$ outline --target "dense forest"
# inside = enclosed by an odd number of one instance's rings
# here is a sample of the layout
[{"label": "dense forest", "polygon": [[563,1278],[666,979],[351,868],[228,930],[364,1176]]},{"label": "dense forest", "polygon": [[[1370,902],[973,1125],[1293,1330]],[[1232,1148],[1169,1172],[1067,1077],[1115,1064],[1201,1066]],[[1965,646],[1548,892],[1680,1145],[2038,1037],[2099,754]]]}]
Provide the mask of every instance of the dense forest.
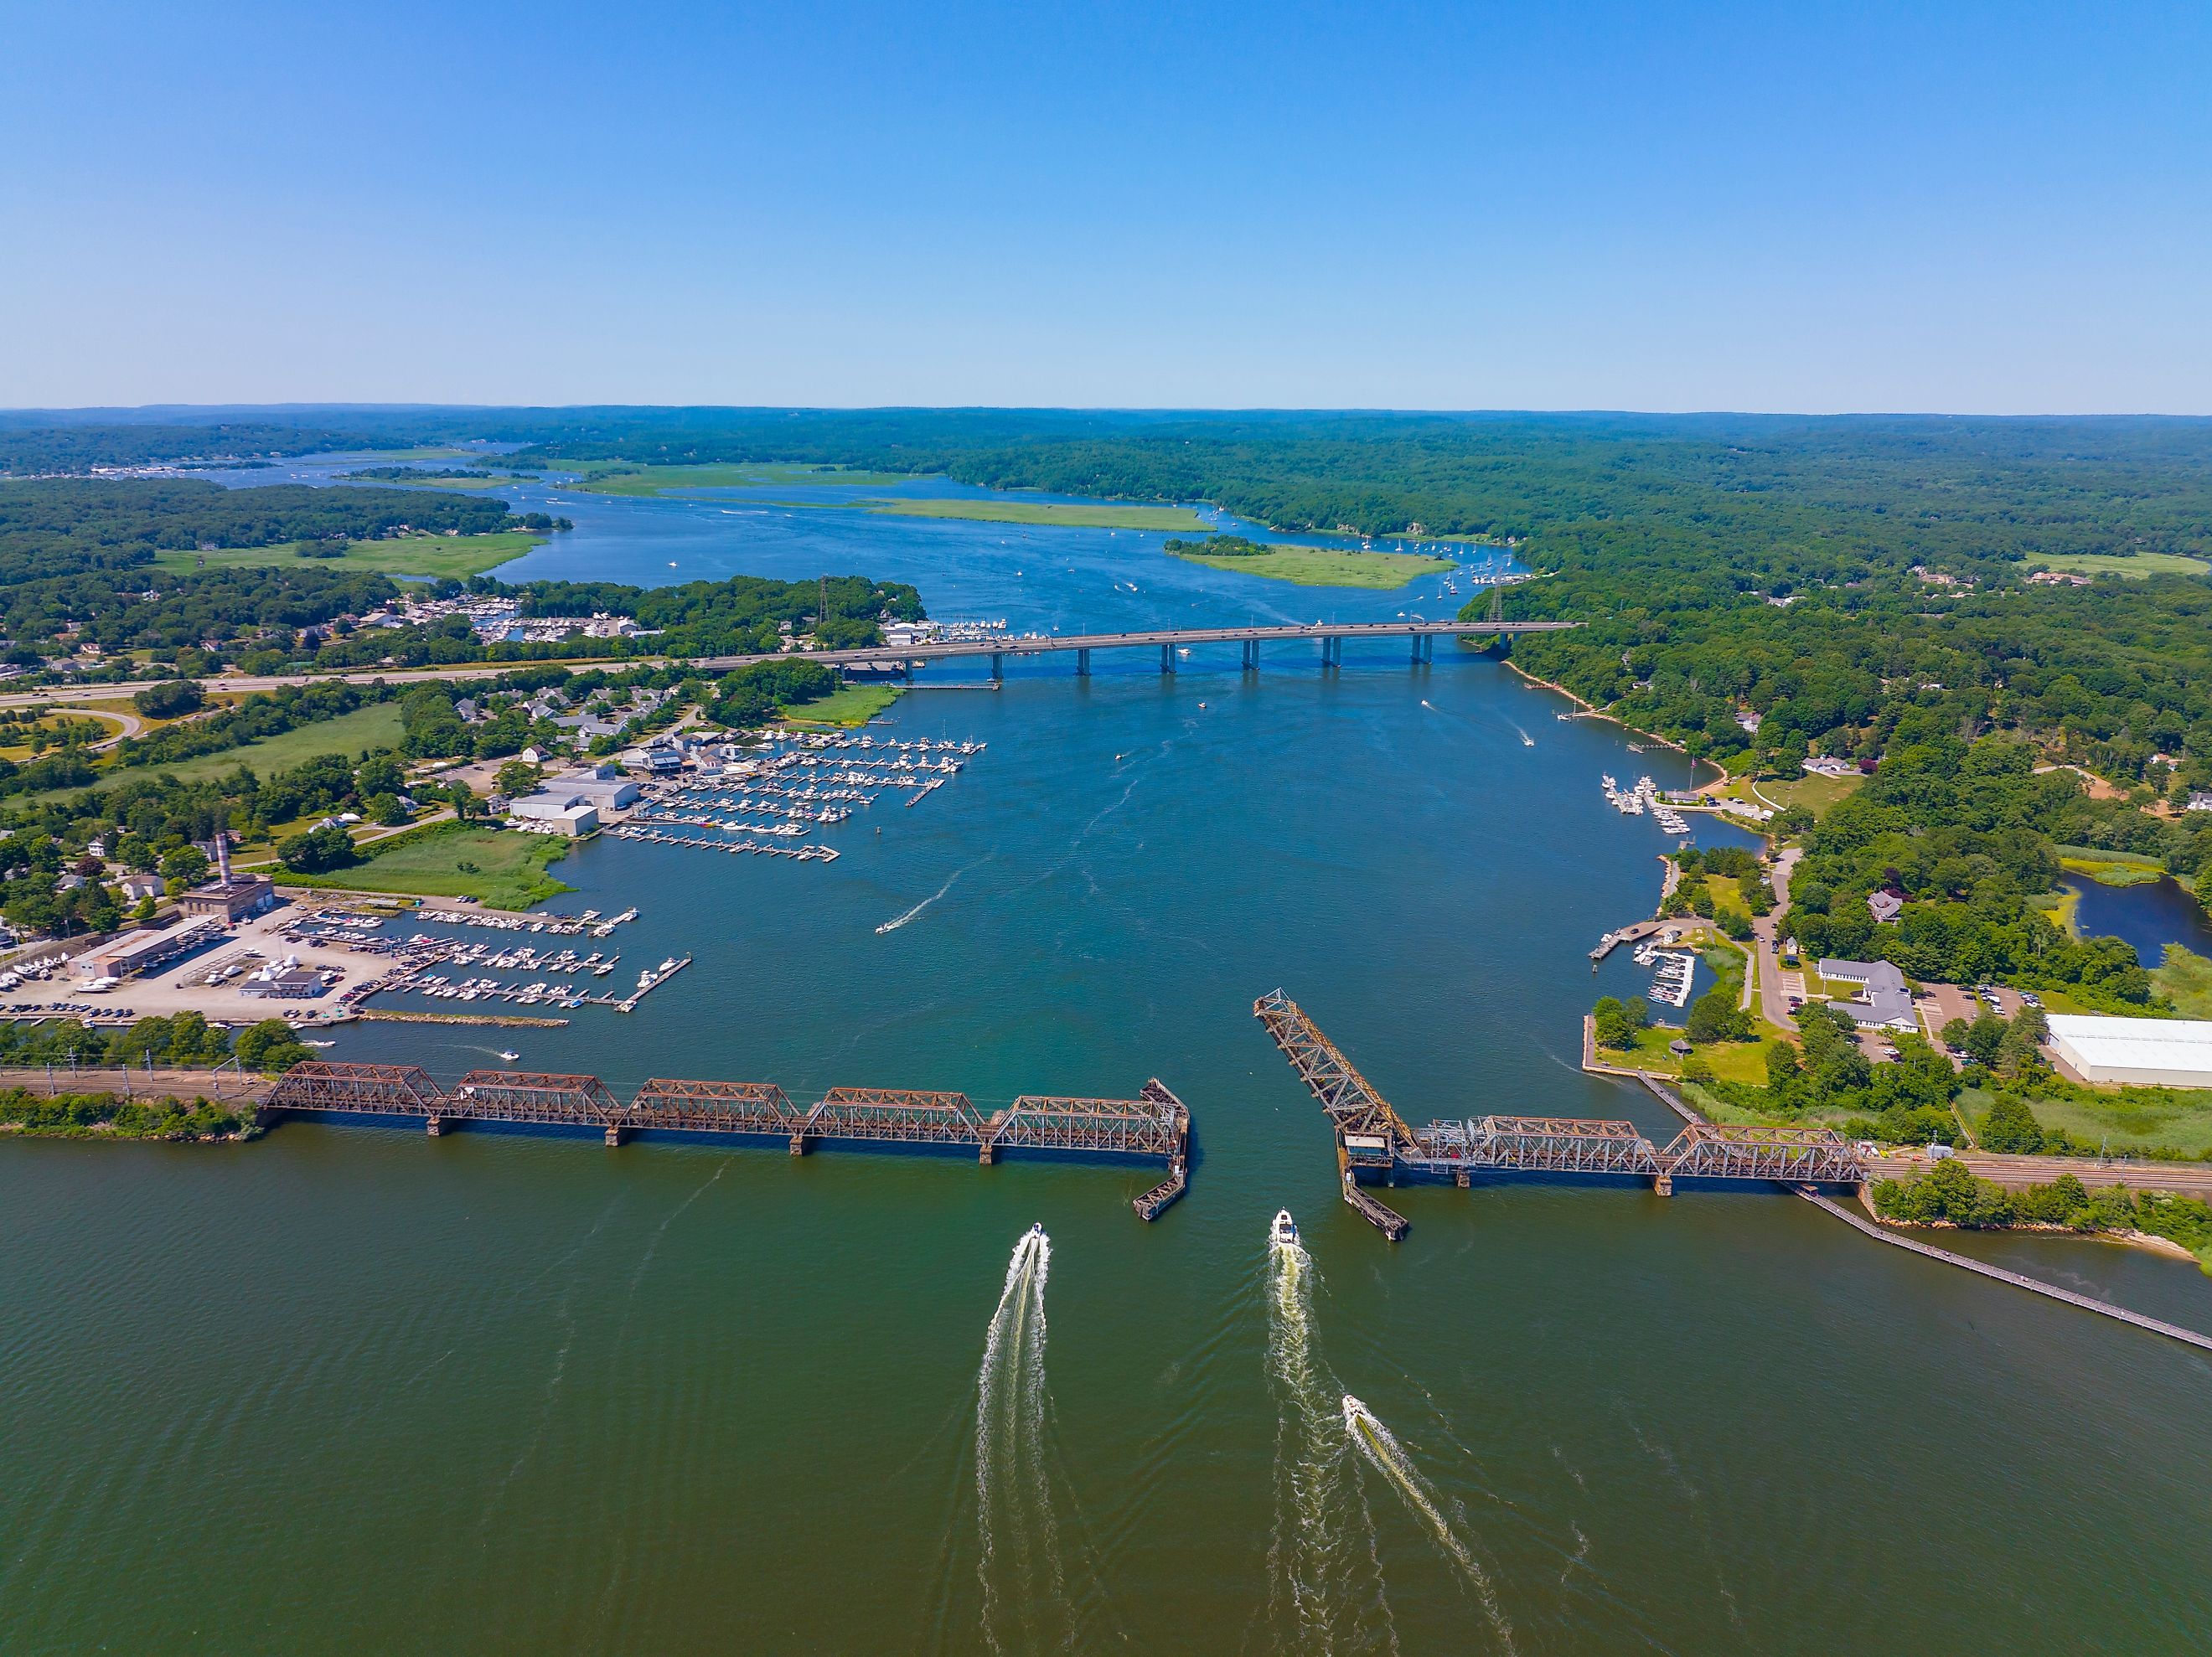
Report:
[{"label": "dense forest", "polygon": [[370,539],[406,525],[422,530],[483,533],[512,526],[503,501],[435,492],[370,488],[323,489],[283,484],[234,489],[203,480],[51,479],[0,483],[0,584],[98,571],[125,569],[151,562],[160,552],[211,547],[257,547],[301,541]]}]

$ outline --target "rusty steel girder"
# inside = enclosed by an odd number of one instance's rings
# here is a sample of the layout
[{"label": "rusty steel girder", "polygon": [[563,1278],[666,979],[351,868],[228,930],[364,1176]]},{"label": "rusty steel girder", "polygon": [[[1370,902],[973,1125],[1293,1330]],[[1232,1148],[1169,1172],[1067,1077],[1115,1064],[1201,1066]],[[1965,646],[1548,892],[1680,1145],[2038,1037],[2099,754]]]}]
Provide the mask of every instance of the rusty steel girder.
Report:
[{"label": "rusty steel girder", "polygon": [[810,1138],[890,1140],[983,1145],[989,1137],[990,1122],[963,1093],[835,1087],[807,1114],[799,1132]]},{"label": "rusty steel girder", "polygon": [[655,1078],[647,1081],[632,1101],[625,1121],[631,1127],[787,1135],[802,1130],[808,1112],[793,1103],[780,1087],[770,1083]]},{"label": "rusty steel girder", "polygon": [[278,1080],[264,1103],[266,1110],[321,1110],[425,1117],[445,1114],[447,1097],[426,1071],[416,1065],[306,1061],[293,1066]]},{"label": "rusty steel girder", "polygon": [[1816,1127],[1748,1126],[1698,1123],[1689,1126],[1660,1155],[1674,1177],[1735,1178],[1809,1183],[1858,1183],[1865,1178],[1865,1163],[1851,1144],[1831,1129]]},{"label": "rusty steel girder", "polygon": [[1185,1133],[1180,1103],[1170,1106],[1147,1100],[1130,1101],[1022,1096],[1006,1112],[991,1119],[991,1141],[998,1147],[1115,1152],[1172,1157],[1180,1151]]},{"label": "rusty steel girder", "polygon": [[498,1070],[476,1070],[463,1075],[448,1096],[441,1114],[460,1119],[617,1126],[626,1120],[626,1108],[598,1077],[580,1074],[528,1072]]},{"label": "rusty steel girder", "polygon": [[1419,1156],[1407,1158],[1441,1166],[1565,1173],[1655,1175],[1662,1171],[1658,1152],[1632,1123],[1616,1120],[1492,1115],[1464,1122],[1439,1121],[1430,1124],[1418,1134]]},{"label": "rusty steel girder", "polygon": [[1279,988],[1255,1000],[1255,1013],[1341,1134],[1348,1132],[1387,1138],[1394,1148],[1416,1152],[1414,1132],[1301,1010]]}]

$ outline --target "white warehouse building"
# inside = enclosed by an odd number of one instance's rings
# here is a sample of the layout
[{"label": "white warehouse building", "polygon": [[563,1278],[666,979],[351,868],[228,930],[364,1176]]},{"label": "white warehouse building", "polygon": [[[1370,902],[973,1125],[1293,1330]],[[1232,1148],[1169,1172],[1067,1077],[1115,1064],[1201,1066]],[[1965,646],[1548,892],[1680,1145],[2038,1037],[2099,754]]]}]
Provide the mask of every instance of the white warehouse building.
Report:
[{"label": "white warehouse building", "polygon": [[2084,1082],[2212,1089],[2212,1021],[2053,1014],[2048,1017],[2051,1055],[2062,1069]]}]

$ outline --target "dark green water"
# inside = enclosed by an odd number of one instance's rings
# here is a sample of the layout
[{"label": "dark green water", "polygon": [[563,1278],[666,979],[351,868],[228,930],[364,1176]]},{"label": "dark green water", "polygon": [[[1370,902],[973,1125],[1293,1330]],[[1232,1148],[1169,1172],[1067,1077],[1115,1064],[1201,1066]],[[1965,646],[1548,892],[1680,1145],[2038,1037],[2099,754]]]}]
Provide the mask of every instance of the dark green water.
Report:
[{"label": "dark green water", "polygon": [[[1410,1115],[1518,1111],[1656,1117],[1635,1096],[1575,1070],[1590,941],[1653,901],[1657,831],[1603,808],[1595,777],[1659,768],[1486,661],[1415,674],[1391,651],[1344,671],[1040,679],[908,698],[896,732],[982,737],[988,754],[918,809],[884,799],[823,868],[600,841],[559,866],[584,904],[645,910],[622,939],[627,967],[689,948],[697,963],[626,1019],[599,1011],[514,1040],[527,1066],[777,1080],[796,1096],[836,1083],[1123,1095],[1157,1073],[1194,1110],[1200,1151],[1190,1196],[1152,1227],[1126,1205],[1156,1169],[642,1144],[289,1125],[252,1146],[205,1150],[18,1144],[1,1154],[0,1648],[11,1652],[1080,1651],[2184,1651],[2212,1624],[2211,1369],[2203,1356],[1881,1247],[1790,1198],[1504,1187],[1395,1193],[1415,1229],[1394,1249],[1336,1202],[1322,1120],[1249,1012],[1254,995],[1283,984]],[[2034,1240],[1990,1248],[2177,1321],[2212,1327],[2212,1284],[2191,1267],[2115,1248]],[[978,1374],[1016,1241],[1034,1219],[1051,1235],[1041,1341],[1031,1282],[1011,1294],[979,1493]],[[408,1055],[449,1078],[508,1039],[383,1029],[349,1037],[337,1056]],[[1264,1234],[1279,1206],[1297,1215],[1321,1284],[1307,1302],[1278,1300]],[[1359,1454],[1333,1412],[1354,1392],[1400,1444],[1409,1481]]]}]

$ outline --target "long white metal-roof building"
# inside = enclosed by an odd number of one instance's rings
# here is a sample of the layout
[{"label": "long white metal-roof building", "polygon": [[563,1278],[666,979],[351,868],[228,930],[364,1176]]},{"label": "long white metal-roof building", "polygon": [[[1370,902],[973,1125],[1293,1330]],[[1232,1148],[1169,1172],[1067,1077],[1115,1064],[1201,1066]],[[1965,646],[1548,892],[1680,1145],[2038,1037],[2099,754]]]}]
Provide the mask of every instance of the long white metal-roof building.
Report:
[{"label": "long white metal-roof building", "polygon": [[2212,1089],[2212,1021],[2053,1014],[2048,1017],[2052,1054],[2084,1082]]}]

